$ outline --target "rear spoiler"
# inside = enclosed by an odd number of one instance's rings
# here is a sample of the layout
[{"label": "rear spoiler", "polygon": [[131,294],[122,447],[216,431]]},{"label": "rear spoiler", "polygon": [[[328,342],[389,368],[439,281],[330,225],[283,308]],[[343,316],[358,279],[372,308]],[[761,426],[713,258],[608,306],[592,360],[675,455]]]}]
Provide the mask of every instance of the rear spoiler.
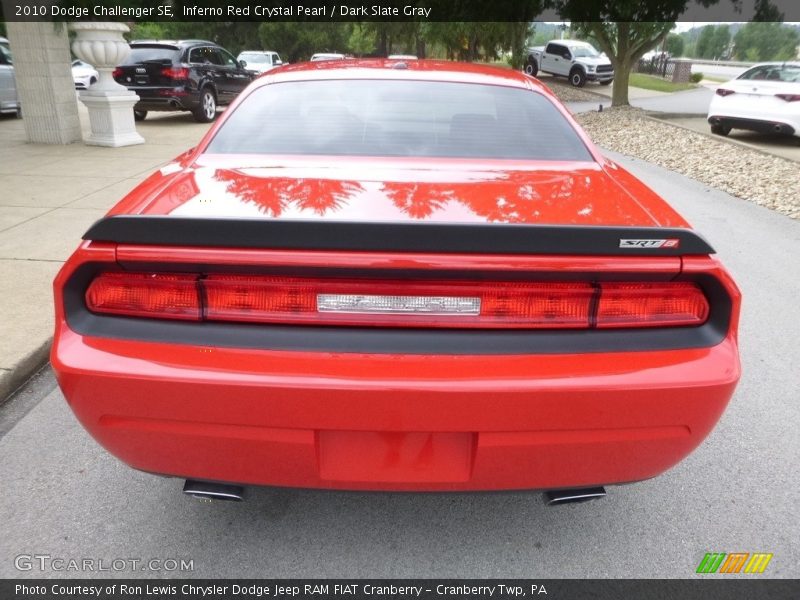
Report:
[{"label": "rear spoiler", "polygon": [[280,249],[508,254],[658,256],[706,255],[716,252],[703,238],[692,230],[679,228],[567,226],[546,225],[358,222],[316,221],[119,215],[104,218],[96,222],[82,237],[86,240],[131,244]]}]

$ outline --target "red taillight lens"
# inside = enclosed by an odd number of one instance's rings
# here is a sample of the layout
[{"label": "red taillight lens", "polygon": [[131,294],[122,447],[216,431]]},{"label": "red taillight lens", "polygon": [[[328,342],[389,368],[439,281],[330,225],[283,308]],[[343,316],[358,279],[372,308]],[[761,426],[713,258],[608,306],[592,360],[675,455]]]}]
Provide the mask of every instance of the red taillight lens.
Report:
[{"label": "red taillight lens", "polygon": [[782,93],[780,94],[776,94],[776,97],[781,99],[787,102],[791,102],[800,101],[800,94],[790,94]]},{"label": "red taillight lens", "polygon": [[116,67],[112,72],[112,77],[115,79],[122,77],[123,73],[123,69],[119,67]]},{"label": "red taillight lens", "polygon": [[185,67],[166,67],[161,70],[162,76],[172,79],[180,80],[184,80],[189,78],[189,69]]},{"label": "red taillight lens", "polygon": [[733,90],[723,88],[719,88],[716,90],[716,94],[720,96],[726,96],[731,95],[735,93]]},{"label": "red taillight lens", "polygon": [[86,292],[87,307],[93,312],[120,315],[171,319],[294,324],[386,327],[564,329],[688,326],[700,325],[708,319],[709,305],[701,289],[690,282],[646,283],[589,283],[434,281],[418,281],[351,279],[324,279],[232,274],[188,275],[134,273],[107,273],[97,276]]},{"label": "red taillight lens", "polygon": [[206,319],[212,320],[407,327],[528,328],[573,328],[588,327],[590,306],[593,290],[591,284],[573,283],[466,282],[453,280],[446,283],[361,280],[315,280],[296,278],[223,275],[212,275],[202,281],[206,296]]},{"label": "red taillight lens", "polygon": [[201,309],[196,276],[188,275],[134,273],[104,273],[93,280],[86,293],[86,300],[89,310],[95,312],[131,316],[189,320],[201,320]]},{"label": "red taillight lens", "polygon": [[699,325],[705,322],[708,317],[709,309],[708,301],[702,291],[695,284],[687,282],[674,282],[665,284],[620,283],[603,284],[598,304],[596,322],[597,328],[685,326]]}]

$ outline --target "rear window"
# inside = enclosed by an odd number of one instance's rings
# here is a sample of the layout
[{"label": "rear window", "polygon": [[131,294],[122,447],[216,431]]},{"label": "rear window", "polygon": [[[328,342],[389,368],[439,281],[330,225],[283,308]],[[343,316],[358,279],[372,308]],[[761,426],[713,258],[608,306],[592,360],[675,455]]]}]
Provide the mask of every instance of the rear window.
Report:
[{"label": "rear window", "polygon": [[125,60],[122,65],[131,65],[143,62],[152,61],[168,61],[172,62],[179,55],[179,50],[173,47],[153,46],[143,47],[140,46],[136,47],[132,47],[130,55]]},{"label": "rear window", "polygon": [[249,95],[222,126],[207,148],[208,153],[392,156],[590,161],[592,157],[572,127],[548,99],[535,92],[502,86],[437,82],[372,80],[331,80],[272,84],[259,88]]},{"label": "rear window", "polygon": [[755,67],[743,73],[737,79],[750,80],[767,80],[789,82],[800,82],[800,65],[794,65],[774,64],[772,65],[764,65]]}]

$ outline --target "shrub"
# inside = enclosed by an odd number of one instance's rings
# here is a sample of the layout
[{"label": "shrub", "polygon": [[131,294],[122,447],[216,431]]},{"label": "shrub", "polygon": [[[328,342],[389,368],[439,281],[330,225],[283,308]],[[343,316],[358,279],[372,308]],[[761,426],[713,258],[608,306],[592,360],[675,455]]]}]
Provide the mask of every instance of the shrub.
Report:
[{"label": "shrub", "polygon": [[692,73],[691,76],[691,81],[694,83],[698,83],[704,78],[704,74],[700,72],[696,72],[698,73]]}]

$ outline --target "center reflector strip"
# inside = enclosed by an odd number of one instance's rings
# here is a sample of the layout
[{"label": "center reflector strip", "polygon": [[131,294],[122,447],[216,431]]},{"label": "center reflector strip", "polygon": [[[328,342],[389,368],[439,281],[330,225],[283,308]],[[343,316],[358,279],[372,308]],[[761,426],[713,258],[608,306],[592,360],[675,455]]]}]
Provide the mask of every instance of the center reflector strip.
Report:
[{"label": "center reflector strip", "polygon": [[479,297],[432,296],[395,296],[344,294],[317,294],[317,308],[319,312],[395,314],[406,314],[411,313],[437,315],[479,315],[481,304]]}]

